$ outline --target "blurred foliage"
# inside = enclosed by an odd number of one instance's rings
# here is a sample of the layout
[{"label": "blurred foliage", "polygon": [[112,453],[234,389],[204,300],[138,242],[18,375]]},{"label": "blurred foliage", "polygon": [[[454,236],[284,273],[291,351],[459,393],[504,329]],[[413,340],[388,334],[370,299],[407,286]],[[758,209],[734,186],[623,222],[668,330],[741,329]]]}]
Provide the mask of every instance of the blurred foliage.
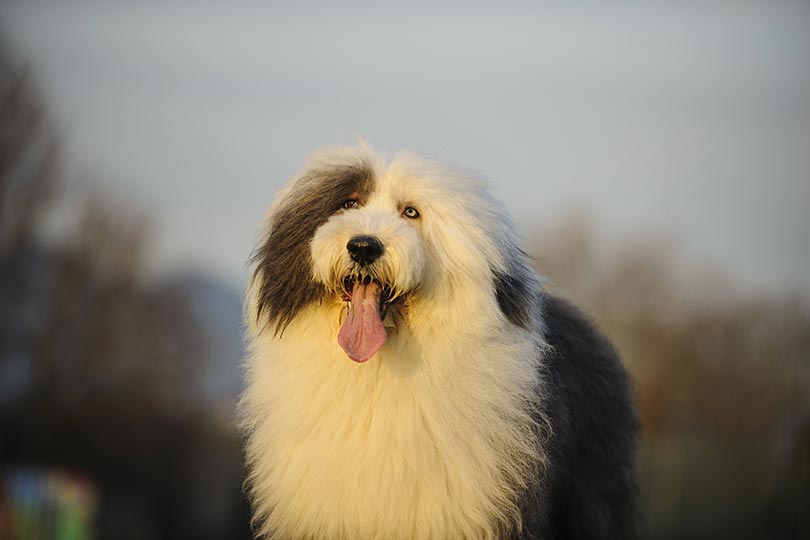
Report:
[{"label": "blurred foliage", "polygon": [[[143,278],[145,224],[108,198],[87,193],[72,219],[61,220],[57,236],[46,243],[40,232],[61,192],[68,189],[59,155],[56,134],[27,70],[16,63],[5,46],[0,46],[0,475],[12,479],[29,466],[75,471],[88,478],[101,497],[94,524],[94,537],[102,539],[143,538],[249,538],[246,504],[241,494],[240,442],[231,425],[216,416],[199,394],[198,377],[209,343],[191,313],[188,296],[148,285]],[[38,510],[11,501],[5,506],[0,491],[0,517],[20,507],[42,520],[53,516],[47,504]],[[26,534],[0,525],[0,536]]]},{"label": "blurred foliage", "polygon": [[810,381],[810,307],[804,298],[768,299],[736,289],[732,281],[712,271],[696,271],[683,262],[669,241],[647,238],[606,243],[583,215],[576,215],[548,228],[535,241],[530,252],[539,254],[537,269],[548,278],[550,287],[581,304],[619,349],[634,381],[642,423],[641,472],[645,535],[649,538],[737,539],[754,538],[810,538]]},{"label": "blurred foliage", "polygon": [[7,45],[0,39],[0,256],[7,257],[22,244],[31,241],[39,219],[55,188],[54,168],[58,166],[58,147],[55,136],[42,107],[41,98],[32,84],[30,72],[16,63]]}]

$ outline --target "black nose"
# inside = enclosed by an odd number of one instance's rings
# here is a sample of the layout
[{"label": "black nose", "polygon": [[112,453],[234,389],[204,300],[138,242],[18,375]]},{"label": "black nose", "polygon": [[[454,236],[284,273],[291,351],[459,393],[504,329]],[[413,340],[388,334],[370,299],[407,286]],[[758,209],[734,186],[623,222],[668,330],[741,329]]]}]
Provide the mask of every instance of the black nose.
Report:
[{"label": "black nose", "polygon": [[362,265],[368,265],[374,262],[383,254],[384,250],[383,244],[376,237],[370,236],[355,236],[349,240],[346,246],[352,260]]}]

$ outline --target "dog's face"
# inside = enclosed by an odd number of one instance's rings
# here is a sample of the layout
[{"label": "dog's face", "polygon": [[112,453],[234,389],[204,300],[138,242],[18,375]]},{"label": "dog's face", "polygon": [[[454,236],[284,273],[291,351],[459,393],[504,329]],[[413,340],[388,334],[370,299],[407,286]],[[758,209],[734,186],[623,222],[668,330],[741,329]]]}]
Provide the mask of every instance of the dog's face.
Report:
[{"label": "dog's face", "polygon": [[373,190],[366,193],[354,192],[342,203],[341,208],[317,229],[310,246],[313,274],[316,281],[324,286],[328,295],[346,301],[348,308],[337,341],[351,359],[362,362],[371,357],[387,340],[388,332],[403,312],[400,308],[424,281],[426,244],[421,233],[422,219],[421,204],[410,197],[400,184],[378,177]]},{"label": "dog's face", "polygon": [[402,156],[385,165],[363,149],[333,151],[319,155],[288,187],[270,213],[270,231],[258,253],[254,287],[256,316],[281,333],[303,308],[316,302],[328,308],[335,306],[343,318],[337,341],[351,359],[364,362],[383,346],[392,328],[401,324],[414,304],[463,306],[458,297],[472,290],[487,292],[493,303],[511,322],[523,326],[530,325],[533,276],[521,261],[507,255],[522,252],[515,248],[511,222],[488,195],[481,181],[470,175],[463,176],[410,155]]}]

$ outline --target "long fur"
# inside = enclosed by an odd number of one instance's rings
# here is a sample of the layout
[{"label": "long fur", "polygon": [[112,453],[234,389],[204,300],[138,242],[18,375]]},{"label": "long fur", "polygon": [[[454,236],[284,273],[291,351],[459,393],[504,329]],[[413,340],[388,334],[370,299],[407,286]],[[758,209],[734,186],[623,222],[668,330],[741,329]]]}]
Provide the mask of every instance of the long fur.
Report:
[{"label": "long fur", "polygon": [[[538,278],[530,268],[511,220],[479,178],[402,153],[387,161],[364,146],[321,152],[290,183],[268,214],[266,239],[259,249],[246,304],[250,349],[246,364],[246,388],[241,403],[255,529],[259,536],[277,539],[445,539],[560,538],[567,518],[583,521],[607,512],[604,539],[617,530],[632,536],[633,451],[635,419],[624,374],[610,346],[583,321],[577,331],[582,339],[597,342],[583,366],[597,365],[593,380],[558,358],[559,351],[579,352],[549,333],[546,320],[557,322],[564,312],[575,321],[584,320],[541,291]],[[358,270],[346,253],[346,240],[360,234],[376,235],[385,245],[385,255],[366,271],[391,287],[398,299],[385,317],[388,342],[366,363],[351,362],[335,339],[348,310],[339,292],[344,275]],[[595,490],[590,508],[557,483],[561,480],[594,487],[616,485],[612,498],[621,501],[622,509]],[[616,402],[600,421],[599,402],[586,392],[582,403],[571,401],[566,386],[572,381]],[[606,470],[581,469],[591,478],[577,478],[574,459],[600,464]],[[415,206],[421,215],[416,221],[403,217],[402,209]],[[342,202],[356,197],[359,207],[344,210]],[[576,538],[589,538],[587,526]],[[567,515],[575,507],[581,515]]]}]

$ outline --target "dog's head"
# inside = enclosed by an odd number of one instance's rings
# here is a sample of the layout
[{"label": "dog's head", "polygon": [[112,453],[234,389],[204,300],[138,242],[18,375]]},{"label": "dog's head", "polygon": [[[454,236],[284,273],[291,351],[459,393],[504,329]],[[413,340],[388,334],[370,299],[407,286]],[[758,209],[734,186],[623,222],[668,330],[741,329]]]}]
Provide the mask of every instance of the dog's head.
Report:
[{"label": "dog's head", "polygon": [[485,189],[484,183],[474,175],[460,173],[405,153],[398,155],[388,164],[365,147],[324,151],[315,155],[305,169],[291,181],[269,213],[269,228],[265,241],[256,253],[252,303],[256,320],[281,334],[302,310],[313,303],[348,306],[337,340],[351,359],[364,362],[385,343],[389,328],[408,316],[409,309],[416,304],[433,306],[434,310],[496,310],[511,323],[529,329],[534,323],[537,282],[515,240],[516,236],[511,220]]}]

